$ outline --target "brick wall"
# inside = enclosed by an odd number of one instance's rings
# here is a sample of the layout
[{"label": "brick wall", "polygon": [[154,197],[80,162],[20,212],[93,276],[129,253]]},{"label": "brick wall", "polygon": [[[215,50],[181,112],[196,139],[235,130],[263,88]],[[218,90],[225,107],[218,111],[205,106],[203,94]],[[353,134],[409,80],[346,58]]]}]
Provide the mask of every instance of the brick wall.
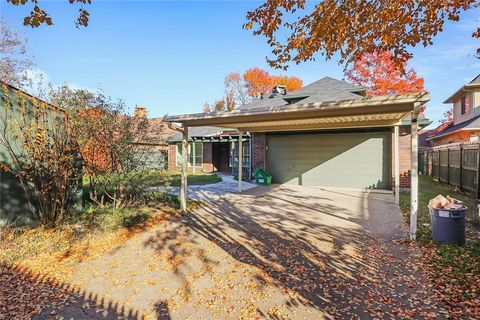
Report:
[{"label": "brick wall", "polygon": [[453,143],[470,143],[470,137],[471,139],[472,132],[466,131],[461,131],[447,136],[441,137],[432,141],[433,142],[433,146],[438,146]]},{"label": "brick wall", "polygon": [[176,156],[176,145],[174,144],[170,144],[168,147],[168,169],[171,170],[175,170],[177,169]]},{"label": "brick wall", "polygon": [[214,170],[212,152],[212,142],[204,142],[203,145],[203,170],[207,172],[213,172]]},{"label": "brick wall", "polygon": [[[400,127],[399,132],[399,144],[400,166],[400,188],[410,188],[411,161],[411,134],[410,127]],[[395,173],[395,153],[394,155],[395,147],[394,132],[392,127],[392,186],[396,185],[394,180]]]},{"label": "brick wall", "polygon": [[265,169],[265,157],[266,149],[265,151],[266,138],[266,134],[264,133],[253,133],[252,137],[253,143],[253,169],[259,168],[264,169]]}]

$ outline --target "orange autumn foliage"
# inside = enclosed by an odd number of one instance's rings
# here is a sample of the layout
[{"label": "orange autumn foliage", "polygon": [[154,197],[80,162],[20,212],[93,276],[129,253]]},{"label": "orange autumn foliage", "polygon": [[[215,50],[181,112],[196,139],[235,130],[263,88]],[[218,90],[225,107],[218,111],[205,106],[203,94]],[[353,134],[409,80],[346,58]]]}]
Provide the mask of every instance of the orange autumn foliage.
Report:
[{"label": "orange autumn foliage", "polygon": [[[111,153],[109,147],[112,143],[106,143],[100,135],[96,135],[96,141],[86,141],[82,144],[80,152],[81,152],[82,158],[88,168],[94,166],[100,171],[107,172],[111,169],[110,164],[109,158]],[[92,122],[96,119],[100,118],[106,112],[101,108],[92,108],[84,110],[80,113],[80,117],[88,121]]]},{"label": "orange autumn foliage", "polygon": [[345,75],[347,80],[355,84],[367,88],[367,96],[419,93],[424,91],[424,79],[418,76],[413,68],[406,70],[407,66],[407,62],[403,61],[400,67],[395,63],[393,55],[389,52],[367,54],[355,62],[351,68],[345,70]]},{"label": "orange autumn foliage", "polygon": [[[254,36],[264,36],[271,48],[273,57],[266,59],[272,67],[286,69],[291,61],[297,64],[305,61],[314,60],[317,53],[328,60],[338,54],[340,63],[353,63],[366,54],[388,51],[394,53],[394,61],[400,66],[403,61],[412,57],[412,47],[419,45],[428,46],[433,44],[433,38],[444,30],[446,21],[459,21],[463,12],[478,10],[479,0],[450,0],[422,1],[400,0],[393,1],[373,0],[331,0],[317,1],[307,4],[307,0],[270,1],[269,0],[247,13],[244,29],[253,30]],[[476,25],[471,25],[473,38],[480,38],[480,28]],[[480,48],[476,48],[477,57],[480,58]]]},{"label": "orange autumn foliage", "polygon": [[303,81],[296,77],[280,76],[270,75],[268,71],[260,69],[255,67],[248,70],[243,74],[243,77],[247,91],[248,95],[252,97],[257,97],[261,95],[266,95],[272,92],[272,88],[276,85],[285,85],[288,93],[300,89],[303,85]]}]

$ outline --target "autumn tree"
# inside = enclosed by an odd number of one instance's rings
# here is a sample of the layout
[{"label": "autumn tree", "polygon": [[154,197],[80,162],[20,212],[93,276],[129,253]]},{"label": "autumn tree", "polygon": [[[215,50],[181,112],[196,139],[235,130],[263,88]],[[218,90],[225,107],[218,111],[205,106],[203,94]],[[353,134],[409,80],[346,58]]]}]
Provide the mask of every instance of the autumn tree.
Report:
[{"label": "autumn tree", "polygon": [[17,87],[23,87],[31,82],[26,71],[34,65],[28,54],[27,47],[27,40],[19,36],[19,32],[14,30],[9,27],[5,20],[0,18],[0,79],[5,82]]},{"label": "autumn tree", "polygon": [[[126,115],[125,106],[123,100],[114,100],[100,92],[92,92],[85,90],[74,90],[65,85],[59,88],[52,89],[48,96],[50,100],[66,110],[69,114],[70,124],[73,130],[80,149],[85,171],[89,181],[90,199],[102,206],[107,203],[113,203],[114,207],[132,206],[145,200],[146,193],[145,176],[149,173],[145,171],[146,160],[149,150],[136,144],[138,142],[147,142],[148,137],[147,132],[149,125],[149,119]],[[162,132],[157,132],[157,136]]]},{"label": "autumn tree", "polygon": [[[18,7],[23,6],[30,6],[31,10],[29,14],[24,17],[23,24],[27,26],[38,27],[44,24],[49,25],[53,25],[53,20],[49,14],[40,7],[41,0],[7,0],[7,3],[11,3],[13,5]],[[91,4],[91,0],[64,0],[66,3],[67,1],[72,5],[79,5],[78,15],[75,23],[77,27],[84,26],[88,26],[89,18],[89,13],[84,6]]]},{"label": "autumn tree", "polygon": [[224,81],[225,87],[224,96],[220,99],[219,99],[211,106],[206,102],[203,108],[203,112],[209,112],[209,110],[222,111],[230,111],[241,105],[244,105],[259,97],[269,95],[275,85],[282,85],[286,86],[287,92],[292,92],[300,89],[303,85],[303,80],[293,76],[290,77],[282,75],[272,75],[267,71],[256,67],[247,70],[242,75],[237,71],[228,73],[225,77]]},{"label": "autumn tree", "polygon": [[453,113],[453,109],[449,109],[443,113],[443,118],[438,121],[442,124],[440,125],[447,125],[453,123],[454,119]]},{"label": "autumn tree", "polygon": [[205,102],[203,106],[203,113],[207,113],[211,112],[211,108],[209,104],[207,103],[209,102]]},{"label": "autumn tree", "polygon": [[[307,0],[289,0],[287,1],[266,1],[255,9],[247,13],[247,21],[244,25],[245,30],[253,30],[254,35],[265,36],[272,49],[273,57],[267,59],[272,67],[286,69],[289,62],[299,63],[314,59],[316,52],[328,60],[336,54],[340,55],[340,63],[352,63],[361,59],[366,55],[378,52],[392,52],[395,63],[399,65],[412,57],[411,48],[419,44],[426,46],[433,44],[433,37],[442,31],[447,20],[458,21],[462,12],[469,10],[478,10],[479,0],[454,0],[422,1],[400,0],[393,1],[373,0],[343,0],[339,1],[329,0],[320,1],[313,5],[307,4]],[[480,38],[480,26],[472,32],[472,37]],[[476,56],[480,58],[480,47]]]},{"label": "autumn tree", "polygon": [[243,76],[237,71],[230,73],[226,75],[224,81],[225,87],[225,91],[230,93],[234,98],[237,104],[242,105],[246,104],[252,100],[248,93],[245,85],[245,81]]},{"label": "autumn tree", "polygon": [[213,107],[217,111],[231,111],[237,106],[246,104],[257,98],[268,95],[272,92],[272,88],[276,85],[285,85],[289,93],[300,89],[303,85],[303,81],[296,77],[291,77],[280,75],[271,75],[268,71],[258,68],[251,68],[243,73],[242,75],[237,71],[227,74],[224,79],[225,89],[224,98],[217,100]]},{"label": "autumn tree", "polygon": [[400,67],[395,63],[393,55],[389,52],[367,54],[357,61],[355,61],[351,67],[345,70],[345,76],[347,80],[355,84],[367,88],[367,96],[419,93],[424,91],[424,79],[418,76],[413,68],[407,70],[407,61],[403,61]]}]

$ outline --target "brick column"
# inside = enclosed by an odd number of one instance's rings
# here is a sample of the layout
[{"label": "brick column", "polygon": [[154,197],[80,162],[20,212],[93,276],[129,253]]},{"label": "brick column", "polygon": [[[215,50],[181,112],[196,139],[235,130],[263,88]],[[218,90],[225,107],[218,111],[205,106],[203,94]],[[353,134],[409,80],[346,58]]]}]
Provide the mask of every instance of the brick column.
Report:
[{"label": "brick column", "polygon": [[212,152],[212,142],[204,142],[203,145],[203,170],[207,172],[213,172],[214,170]]},{"label": "brick column", "polygon": [[[410,182],[411,160],[411,138],[410,127],[404,127],[399,127],[399,141],[400,171],[400,188],[410,188]],[[394,156],[395,144],[394,138],[393,129],[392,129],[392,160]],[[392,185],[394,185],[394,177],[395,167],[394,161],[392,161]]]},{"label": "brick column", "polygon": [[252,134],[253,152],[253,167],[254,171],[257,168],[265,169],[266,141],[266,134],[264,133],[254,133]]},{"label": "brick column", "polygon": [[168,147],[168,169],[171,170],[175,170],[177,169],[176,156],[176,144],[170,144]]}]

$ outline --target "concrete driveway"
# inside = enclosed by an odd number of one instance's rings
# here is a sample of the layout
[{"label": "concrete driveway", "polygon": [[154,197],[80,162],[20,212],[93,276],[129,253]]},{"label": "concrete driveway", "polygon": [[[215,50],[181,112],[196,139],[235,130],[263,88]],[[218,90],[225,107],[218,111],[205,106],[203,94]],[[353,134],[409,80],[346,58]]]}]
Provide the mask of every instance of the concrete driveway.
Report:
[{"label": "concrete driveway", "polygon": [[[110,254],[81,263],[70,279],[70,284],[81,289],[77,298],[68,306],[56,311],[59,316],[98,319],[132,318],[177,319],[245,319],[264,318],[275,319],[370,318],[422,318],[435,317],[442,309],[435,301],[419,261],[419,251],[402,240],[406,234],[400,213],[391,194],[365,193],[358,191],[297,187],[274,186],[260,187],[210,203],[179,219],[146,232],[130,240]],[[50,314],[48,310],[37,319],[47,319]]]}]

